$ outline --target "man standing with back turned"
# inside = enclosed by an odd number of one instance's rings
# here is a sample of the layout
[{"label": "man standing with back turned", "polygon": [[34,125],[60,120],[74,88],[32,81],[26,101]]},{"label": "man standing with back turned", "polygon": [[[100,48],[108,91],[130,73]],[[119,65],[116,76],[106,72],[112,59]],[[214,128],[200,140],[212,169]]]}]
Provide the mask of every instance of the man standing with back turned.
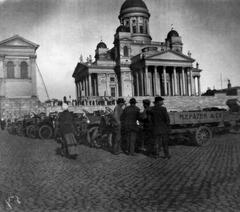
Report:
[{"label": "man standing with back turned", "polygon": [[137,121],[139,120],[140,114],[140,109],[136,106],[136,102],[137,103],[135,98],[131,98],[129,102],[131,106],[127,106],[124,110],[121,119],[125,129],[127,144],[127,149],[128,154],[134,156],[135,149],[135,145],[138,131],[139,131],[139,126],[138,128]]},{"label": "man standing with back turned", "polygon": [[170,128],[169,129],[170,121],[169,116],[165,107],[161,106],[163,105],[163,100],[165,100],[161,97],[155,97],[155,101],[154,104],[155,104],[150,110],[150,117],[153,127],[153,133],[155,144],[155,151],[157,159],[160,155],[160,150],[162,145],[164,153],[164,158],[170,159],[170,157],[171,157],[169,153],[168,144]]},{"label": "man standing with back turned", "polygon": [[114,118],[114,122],[113,139],[113,146],[112,153],[116,155],[120,153],[121,151],[121,123],[120,119],[123,112],[123,108],[125,104],[125,100],[123,98],[119,98],[117,101],[117,105],[114,109],[113,118]]}]

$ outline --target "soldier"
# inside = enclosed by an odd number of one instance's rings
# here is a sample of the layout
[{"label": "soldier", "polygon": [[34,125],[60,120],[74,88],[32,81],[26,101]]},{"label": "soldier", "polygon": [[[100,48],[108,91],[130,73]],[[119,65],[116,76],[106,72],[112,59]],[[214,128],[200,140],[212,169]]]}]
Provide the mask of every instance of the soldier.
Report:
[{"label": "soldier", "polygon": [[68,105],[65,103],[63,103],[62,108],[63,110],[64,111],[59,114],[59,120],[58,118],[59,125],[59,129],[61,134],[62,140],[62,149],[64,153],[65,156],[71,159],[76,159],[77,155],[77,151],[76,149],[77,143],[73,133],[74,131],[73,121],[73,116],[68,110]]},{"label": "soldier", "polygon": [[125,100],[123,98],[119,98],[118,100],[117,98],[117,104],[115,108],[114,107],[113,118],[113,144],[112,153],[118,155],[116,154],[120,154],[121,150],[121,123],[120,118],[123,112],[123,108],[125,104]]},{"label": "soldier", "polygon": [[128,106],[124,109],[121,120],[122,120],[122,124],[124,125],[126,135],[127,145],[127,149],[128,149],[127,153],[131,154],[129,155],[134,155],[136,138],[137,138],[137,134],[139,130],[139,128],[137,124],[137,122],[140,118],[140,109],[136,106],[136,102],[137,103],[135,98],[131,98],[129,102],[130,104],[130,106]]},{"label": "soldier", "polygon": [[155,106],[151,107],[150,112],[150,116],[153,127],[153,133],[155,145],[155,149],[156,157],[157,159],[160,155],[160,150],[162,145],[164,153],[164,158],[166,158],[170,159],[170,156],[168,147],[168,143],[169,137],[168,135],[170,130],[169,125],[170,125],[170,121],[169,116],[165,107],[161,106],[163,105],[163,100],[165,100],[161,97],[155,97],[155,103],[154,101]]}]

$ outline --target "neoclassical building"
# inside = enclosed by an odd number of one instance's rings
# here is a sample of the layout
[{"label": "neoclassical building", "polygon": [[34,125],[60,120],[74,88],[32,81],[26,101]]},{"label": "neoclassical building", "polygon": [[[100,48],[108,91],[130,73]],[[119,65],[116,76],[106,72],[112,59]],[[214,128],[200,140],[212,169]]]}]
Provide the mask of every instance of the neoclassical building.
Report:
[{"label": "neoclassical building", "polygon": [[39,103],[37,91],[36,62],[36,50],[40,46],[18,35],[13,36],[0,42],[0,116],[7,117],[14,115],[14,117],[20,116],[21,112],[25,114],[34,109],[34,110],[38,107]]},{"label": "neoclassical building", "polygon": [[25,39],[18,35],[14,36],[0,42],[0,96],[8,98],[16,98],[37,96],[36,73],[36,52],[38,45]]},{"label": "neoclassical building", "polygon": [[152,41],[149,28],[150,13],[145,3],[141,0],[125,0],[121,7],[119,17],[120,24],[117,28],[114,37],[113,48],[108,48],[106,44],[102,41],[97,45],[95,52],[95,60],[90,57],[84,63],[81,58],[74,71],[73,76],[75,80],[77,98],[104,96],[108,96],[117,97],[121,96],[125,97],[130,96],[154,96],[158,95],[165,96],[189,96],[201,94],[200,79],[200,74],[202,70],[199,67],[198,63],[193,67],[195,60],[191,57],[191,53],[183,54],[183,44],[182,39],[178,32],[172,28],[168,33],[164,42]]}]

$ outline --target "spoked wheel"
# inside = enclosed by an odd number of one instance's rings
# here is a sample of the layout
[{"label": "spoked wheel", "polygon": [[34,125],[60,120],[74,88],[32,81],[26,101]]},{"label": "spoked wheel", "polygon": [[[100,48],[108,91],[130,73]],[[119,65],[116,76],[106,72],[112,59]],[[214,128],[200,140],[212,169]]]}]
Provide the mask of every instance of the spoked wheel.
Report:
[{"label": "spoked wheel", "polygon": [[37,127],[33,125],[29,125],[28,127],[27,125],[26,132],[27,137],[32,138],[36,138],[37,136],[37,130],[38,128]]},{"label": "spoked wheel", "polygon": [[205,126],[202,126],[198,128],[195,133],[195,143],[199,146],[206,146],[210,144],[211,142],[212,137],[212,133],[211,129]]},{"label": "spoked wheel", "polygon": [[53,134],[53,130],[51,126],[47,125],[42,125],[39,129],[38,134],[39,132],[39,137],[42,139],[49,139],[51,138]]}]

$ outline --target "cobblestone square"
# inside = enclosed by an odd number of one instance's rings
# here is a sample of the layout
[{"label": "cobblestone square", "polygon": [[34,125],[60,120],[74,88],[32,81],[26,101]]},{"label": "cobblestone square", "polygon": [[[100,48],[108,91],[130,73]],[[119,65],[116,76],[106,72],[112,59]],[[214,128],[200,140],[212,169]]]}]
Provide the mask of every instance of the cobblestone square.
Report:
[{"label": "cobblestone square", "polygon": [[[129,156],[122,154],[116,156],[104,150],[91,148],[83,145],[78,146],[78,160],[69,160],[56,154],[56,148],[60,146],[53,140],[46,140],[32,139],[10,135],[5,131],[0,131],[0,211],[46,212],[51,211],[59,212],[100,211],[165,211],[224,211],[240,211],[240,139],[238,134],[228,134],[215,137],[211,145],[206,147],[179,145],[170,146],[172,158],[168,160],[162,158],[156,159],[140,154]],[[15,199],[10,200],[11,210],[5,201],[13,195],[19,196],[20,203]]]}]

